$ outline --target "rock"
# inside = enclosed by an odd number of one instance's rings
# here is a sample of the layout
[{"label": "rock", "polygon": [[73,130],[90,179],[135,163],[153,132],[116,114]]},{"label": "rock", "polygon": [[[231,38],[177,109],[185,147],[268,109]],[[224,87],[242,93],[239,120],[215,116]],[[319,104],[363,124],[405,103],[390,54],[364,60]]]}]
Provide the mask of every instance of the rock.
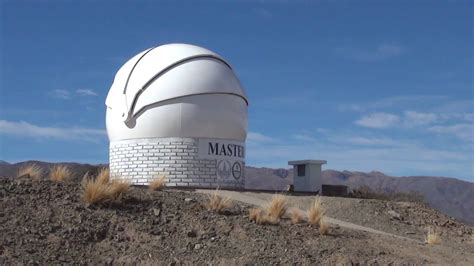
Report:
[{"label": "rock", "polygon": [[155,216],[159,216],[161,212],[161,209],[153,208],[153,213]]},{"label": "rock", "polygon": [[195,202],[196,200],[192,198],[186,198],[183,200],[187,203],[191,202]]},{"label": "rock", "polygon": [[402,218],[400,214],[392,210],[388,210],[390,211],[386,212],[390,215],[391,219],[402,220]]},{"label": "rock", "polygon": [[194,249],[197,250],[201,249],[202,247],[202,245],[200,244],[195,244]]},{"label": "rock", "polygon": [[195,230],[191,230],[187,232],[187,236],[190,237],[196,237],[197,235],[196,231]]}]

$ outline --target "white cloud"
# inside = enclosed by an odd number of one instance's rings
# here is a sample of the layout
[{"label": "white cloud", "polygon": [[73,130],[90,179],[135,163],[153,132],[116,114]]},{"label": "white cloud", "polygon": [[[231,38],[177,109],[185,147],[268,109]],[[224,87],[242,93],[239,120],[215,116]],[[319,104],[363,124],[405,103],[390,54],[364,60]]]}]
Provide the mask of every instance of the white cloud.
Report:
[{"label": "white cloud", "polygon": [[434,126],[429,128],[428,130],[439,134],[448,134],[453,135],[460,139],[470,141],[474,141],[474,125],[472,124],[457,124],[453,125],[445,126],[440,125]]},{"label": "white cloud", "polygon": [[294,134],[293,137],[296,140],[309,142],[313,142],[317,140],[313,137],[307,134]]},{"label": "white cloud", "polygon": [[404,123],[408,126],[421,126],[430,124],[434,123],[438,120],[438,116],[436,114],[432,113],[424,113],[413,111],[405,111],[404,114]]},{"label": "white cloud", "polygon": [[358,61],[367,62],[371,62],[378,61],[398,56],[404,53],[405,49],[402,46],[394,44],[380,44],[371,49],[359,49],[351,47],[339,47],[336,51],[346,57],[348,57]]},{"label": "white cloud", "polygon": [[392,140],[394,139],[386,138],[373,138],[359,137],[355,136],[357,137],[353,137],[345,138],[346,142],[359,145],[376,146],[389,146],[396,145],[398,144]]},{"label": "white cloud", "polygon": [[54,98],[63,99],[67,100],[72,98],[74,92],[75,92],[76,95],[81,96],[95,96],[99,95],[94,91],[89,89],[78,89],[73,92],[72,91],[72,94],[70,90],[59,89],[55,89],[55,90],[50,91],[50,95]]},{"label": "white cloud", "polygon": [[0,120],[0,134],[19,136],[33,138],[46,138],[50,139],[73,140],[80,140],[93,141],[100,137],[104,137],[106,134],[105,130],[101,129],[95,129],[76,127],[65,128],[55,127],[44,127],[32,124],[22,121],[12,121]]},{"label": "white cloud", "polygon": [[399,116],[393,114],[385,113],[375,113],[367,115],[366,115],[354,122],[357,125],[365,127],[382,129],[385,128],[391,127],[395,125],[400,122],[400,120]]},{"label": "white cloud", "polygon": [[273,138],[262,134],[257,132],[249,132],[247,135],[247,141],[256,143],[265,142],[271,142],[275,140]]},{"label": "white cloud", "polygon": [[400,96],[395,96],[378,99],[365,102],[351,103],[342,103],[337,106],[337,110],[342,111],[354,111],[358,112],[371,111],[376,111],[382,109],[396,108],[399,109],[411,109],[416,107],[420,107],[420,103],[423,104],[423,103],[429,106],[437,106],[449,102],[447,96],[439,95],[398,95]]},{"label": "white cloud", "polygon": [[88,89],[78,89],[76,90],[76,94],[77,94],[81,96],[97,96],[98,94],[92,90]]},{"label": "white cloud", "polygon": [[71,95],[69,91],[60,89],[57,89],[50,91],[50,95],[54,98],[63,99],[70,99],[71,97]]}]

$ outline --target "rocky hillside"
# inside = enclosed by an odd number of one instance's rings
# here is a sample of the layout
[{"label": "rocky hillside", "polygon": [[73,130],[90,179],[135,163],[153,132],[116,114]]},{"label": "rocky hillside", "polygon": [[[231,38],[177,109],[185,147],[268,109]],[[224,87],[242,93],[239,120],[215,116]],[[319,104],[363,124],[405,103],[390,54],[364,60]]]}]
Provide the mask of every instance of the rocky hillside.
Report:
[{"label": "rocky hillside", "polygon": [[[368,219],[376,223],[369,225],[381,229],[390,228],[396,233],[410,233],[413,238],[407,239],[368,233],[362,231],[333,226],[327,235],[321,235],[314,226],[304,223],[294,225],[287,219],[283,219],[276,225],[258,225],[248,220],[248,205],[236,202],[219,214],[206,209],[207,196],[196,192],[173,189],[162,191],[151,191],[138,187],[132,188],[116,201],[96,206],[87,206],[81,201],[82,191],[79,181],[56,183],[48,180],[39,180],[4,178],[0,180],[0,210],[0,265],[22,264],[43,265],[55,264],[106,265],[155,265],[198,264],[232,265],[255,264],[261,265],[278,264],[441,264],[474,265],[473,229],[429,210],[424,211],[423,206],[412,205],[408,208],[371,200],[350,199],[334,204],[329,201],[325,205],[335,217],[353,214],[347,217],[364,223]],[[437,225],[442,238],[441,244],[432,246],[422,243],[426,225]],[[400,214],[396,217],[384,215],[388,207]],[[371,219],[374,214],[379,219]]]},{"label": "rocky hillside", "polygon": [[[427,203],[432,207],[458,219],[468,223],[474,224],[474,183],[451,178],[441,177],[417,176],[405,177],[392,177],[376,171],[367,173],[346,171],[325,170],[323,173],[323,184],[341,184],[349,186],[351,188],[357,188],[361,186],[367,186],[377,191],[390,192],[403,192],[416,191],[421,193],[424,197]],[[257,189],[280,190],[284,189],[292,182],[293,174],[291,170],[283,169],[246,167],[246,186],[250,189]],[[51,168],[53,164],[45,162],[35,161],[31,161],[14,164],[10,164],[0,160],[0,177],[15,176],[21,166],[28,163],[34,163],[39,165],[47,171]],[[97,172],[99,168],[107,165],[93,165],[73,163],[62,163],[67,165],[72,171],[76,178],[81,178],[87,172],[93,174]]]}]

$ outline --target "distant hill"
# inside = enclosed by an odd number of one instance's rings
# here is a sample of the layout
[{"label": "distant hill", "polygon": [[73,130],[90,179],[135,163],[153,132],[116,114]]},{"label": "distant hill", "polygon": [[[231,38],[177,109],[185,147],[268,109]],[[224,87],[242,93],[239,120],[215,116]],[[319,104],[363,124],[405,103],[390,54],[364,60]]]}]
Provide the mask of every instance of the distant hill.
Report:
[{"label": "distant hill", "polygon": [[87,171],[91,174],[95,174],[100,168],[108,166],[104,164],[94,165],[77,163],[69,162],[53,163],[38,161],[28,161],[12,164],[4,161],[0,161],[0,177],[6,177],[17,176],[19,169],[23,166],[29,164],[35,164],[41,167],[45,171],[45,175],[47,175],[52,167],[57,164],[66,165],[70,169],[73,174],[73,178],[77,179],[78,178],[82,178]]},{"label": "distant hill", "polygon": [[[345,171],[325,170],[323,173],[323,184],[337,184],[346,185],[352,189],[363,186],[367,186],[377,191],[392,192],[403,192],[416,191],[422,194],[429,205],[438,210],[462,221],[474,224],[474,183],[460,180],[454,178],[423,176],[396,177],[388,176],[380,172],[374,171],[368,173],[360,172]],[[256,189],[268,189],[283,190],[293,181],[293,170],[282,169],[246,167],[246,187]],[[0,177],[15,176],[21,166],[30,163],[35,163],[42,167],[47,171],[55,164],[38,161],[30,161],[12,164],[0,160]],[[81,178],[87,172],[94,174],[102,167],[108,165],[94,165],[74,163],[60,163],[66,165],[71,169],[74,174],[74,178]]]},{"label": "distant hill", "polygon": [[[397,177],[388,176],[380,172],[374,171],[368,173],[360,172],[344,171],[326,170],[322,172],[323,184],[346,185],[352,189],[363,186],[367,186],[374,190],[388,192],[405,192],[416,191],[422,194],[429,205],[434,208],[442,212],[468,223],[474,224],[474,183],[469,182],[453,178],[443,177],[421,176]],[[293,170],[283,169],[261,168],[247,167],[246,172],[246,188],[271,189],[283,189],[293,182]]]}]

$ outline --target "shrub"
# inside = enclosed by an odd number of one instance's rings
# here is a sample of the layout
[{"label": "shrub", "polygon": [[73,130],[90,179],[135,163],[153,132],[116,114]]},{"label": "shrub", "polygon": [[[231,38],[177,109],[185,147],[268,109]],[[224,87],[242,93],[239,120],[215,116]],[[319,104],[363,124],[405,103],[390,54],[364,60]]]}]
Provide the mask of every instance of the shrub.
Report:
[{"label": "shrub", "polygon": [[278,224],[280,220],[278,217],[271,216],[263,212],[262,213],[261,215],[257,217],[256,223],[259,224],[263,225],[267,224],[274,225]]},{"label": "shrub", "polygon": [[28,176],[34,180],[36,180],[40,179],[43,175],[43,169],[39,166],[37,164],[31,163],[32,164],[27,164],[23,166],[19,169],[18,176],[19,177],[28,175]]},{"label": "shrub", "polygon": [[428,230],[427,236],[425,240],[426,243],[430,245],[434,245],[442,243],[441,242],[441,238],[439,233],[434,230],[430,227]]},{"label": "shrub", "polygon": [[304,218],[304,213],[298,208],[292,208],[290,211],[291,222],[294,224],[297,224],[302,222]]},{"label": "shrub", "polygon": [[110,173],[109,168],[105,167],[103,168],[101,168],[96,178],[97,182],[104,184],[105,184],[109,183],[110,179]]},{"label": "shrub", "polygon": [[313,225],[318,225],[325,212],[324,208],[322,206],[322,202],[320,197],[318,195],[315,200],[308,210],[307,212],[308,218],[308,222]]},{"label": "shrub", "polygon": [[91,205],[94,204],[98,204],[103,203],[109,200],[110,200],[110,188],[108,184],[105,184],[101,182],[97,178],[95,179],[88,179],[83,182],[83,187],[84,191],[83,194],[83,198],[84,202]]},{"label": "shrub", "polygon": [[125,193],[129,190],[130,186],[130,183],[125,181],[118,180],[114,180],[108,184],[109,188],[108,193],[110,194],[109,197],[114,200],[120,199],[124,193]]},{"label": "shrub", "polygon": [[274,195],[270,201],[267,205],[266,210],[267,213],[270,217],[279,219],[280,218],[286,213],[287,207],[287,200],[286,196],[279,194],[278,195]]},{"label": "shrub", "polygon": [[100,204],[111,201],[121,199],[124,193],[126,193],[130,187],[130,183],[123,181],[119,180],[115,180],[111,182],[104,182],[104,178],[99,178],[100,174],[97,178],[93,179],[88,178],[87,172],[82,183],[84,192],[83,193],[83,198],[84,202],[90,205],[96,204]]},{"label": "shrub", "polygon": [[214,193],[208,197],[207,208],[209,210],[216,211],[214,212],[220,213],[225,209],[230,207],[231,205],[231,199],[228,197],[221,197],[218,193],[219,189],[216,189]]},{"label": "shrub", "polygon": [[56,165],[51,169],[49,179],[55,182],[62,182],[67,178],[71,176],[71,172],[67,166],[63,165]]},{"label": "shrub", "polygon": [[165,180],[165,175],[158,177],[151,181],[149,185],[149,189],[152,191],[154,191],[159,190],[164,188],[165,186],[166,181]]},{"label": "shrub", "polygon": [[330,226],[329,223],[326,222],[326,220],[325,216],[324,216],[319,219],[319,231],[321,235],[325,235],[329,233]]},{"label": "shrub", "polygon": [[253,208],[249,209],[249,218],[251,221],[255,221],[256,222],[258,217],[260,217],[261,216],[263,212],[262,209],[258,208]]},{"label": "shrub", "polygon": [[253,208],[249,210],[249,219],[257,224],[262,225],[270,224],[273,225],[278,224],[280,220],[278,217],[273,217],[264,212],[265,211],[260,208]]}]

